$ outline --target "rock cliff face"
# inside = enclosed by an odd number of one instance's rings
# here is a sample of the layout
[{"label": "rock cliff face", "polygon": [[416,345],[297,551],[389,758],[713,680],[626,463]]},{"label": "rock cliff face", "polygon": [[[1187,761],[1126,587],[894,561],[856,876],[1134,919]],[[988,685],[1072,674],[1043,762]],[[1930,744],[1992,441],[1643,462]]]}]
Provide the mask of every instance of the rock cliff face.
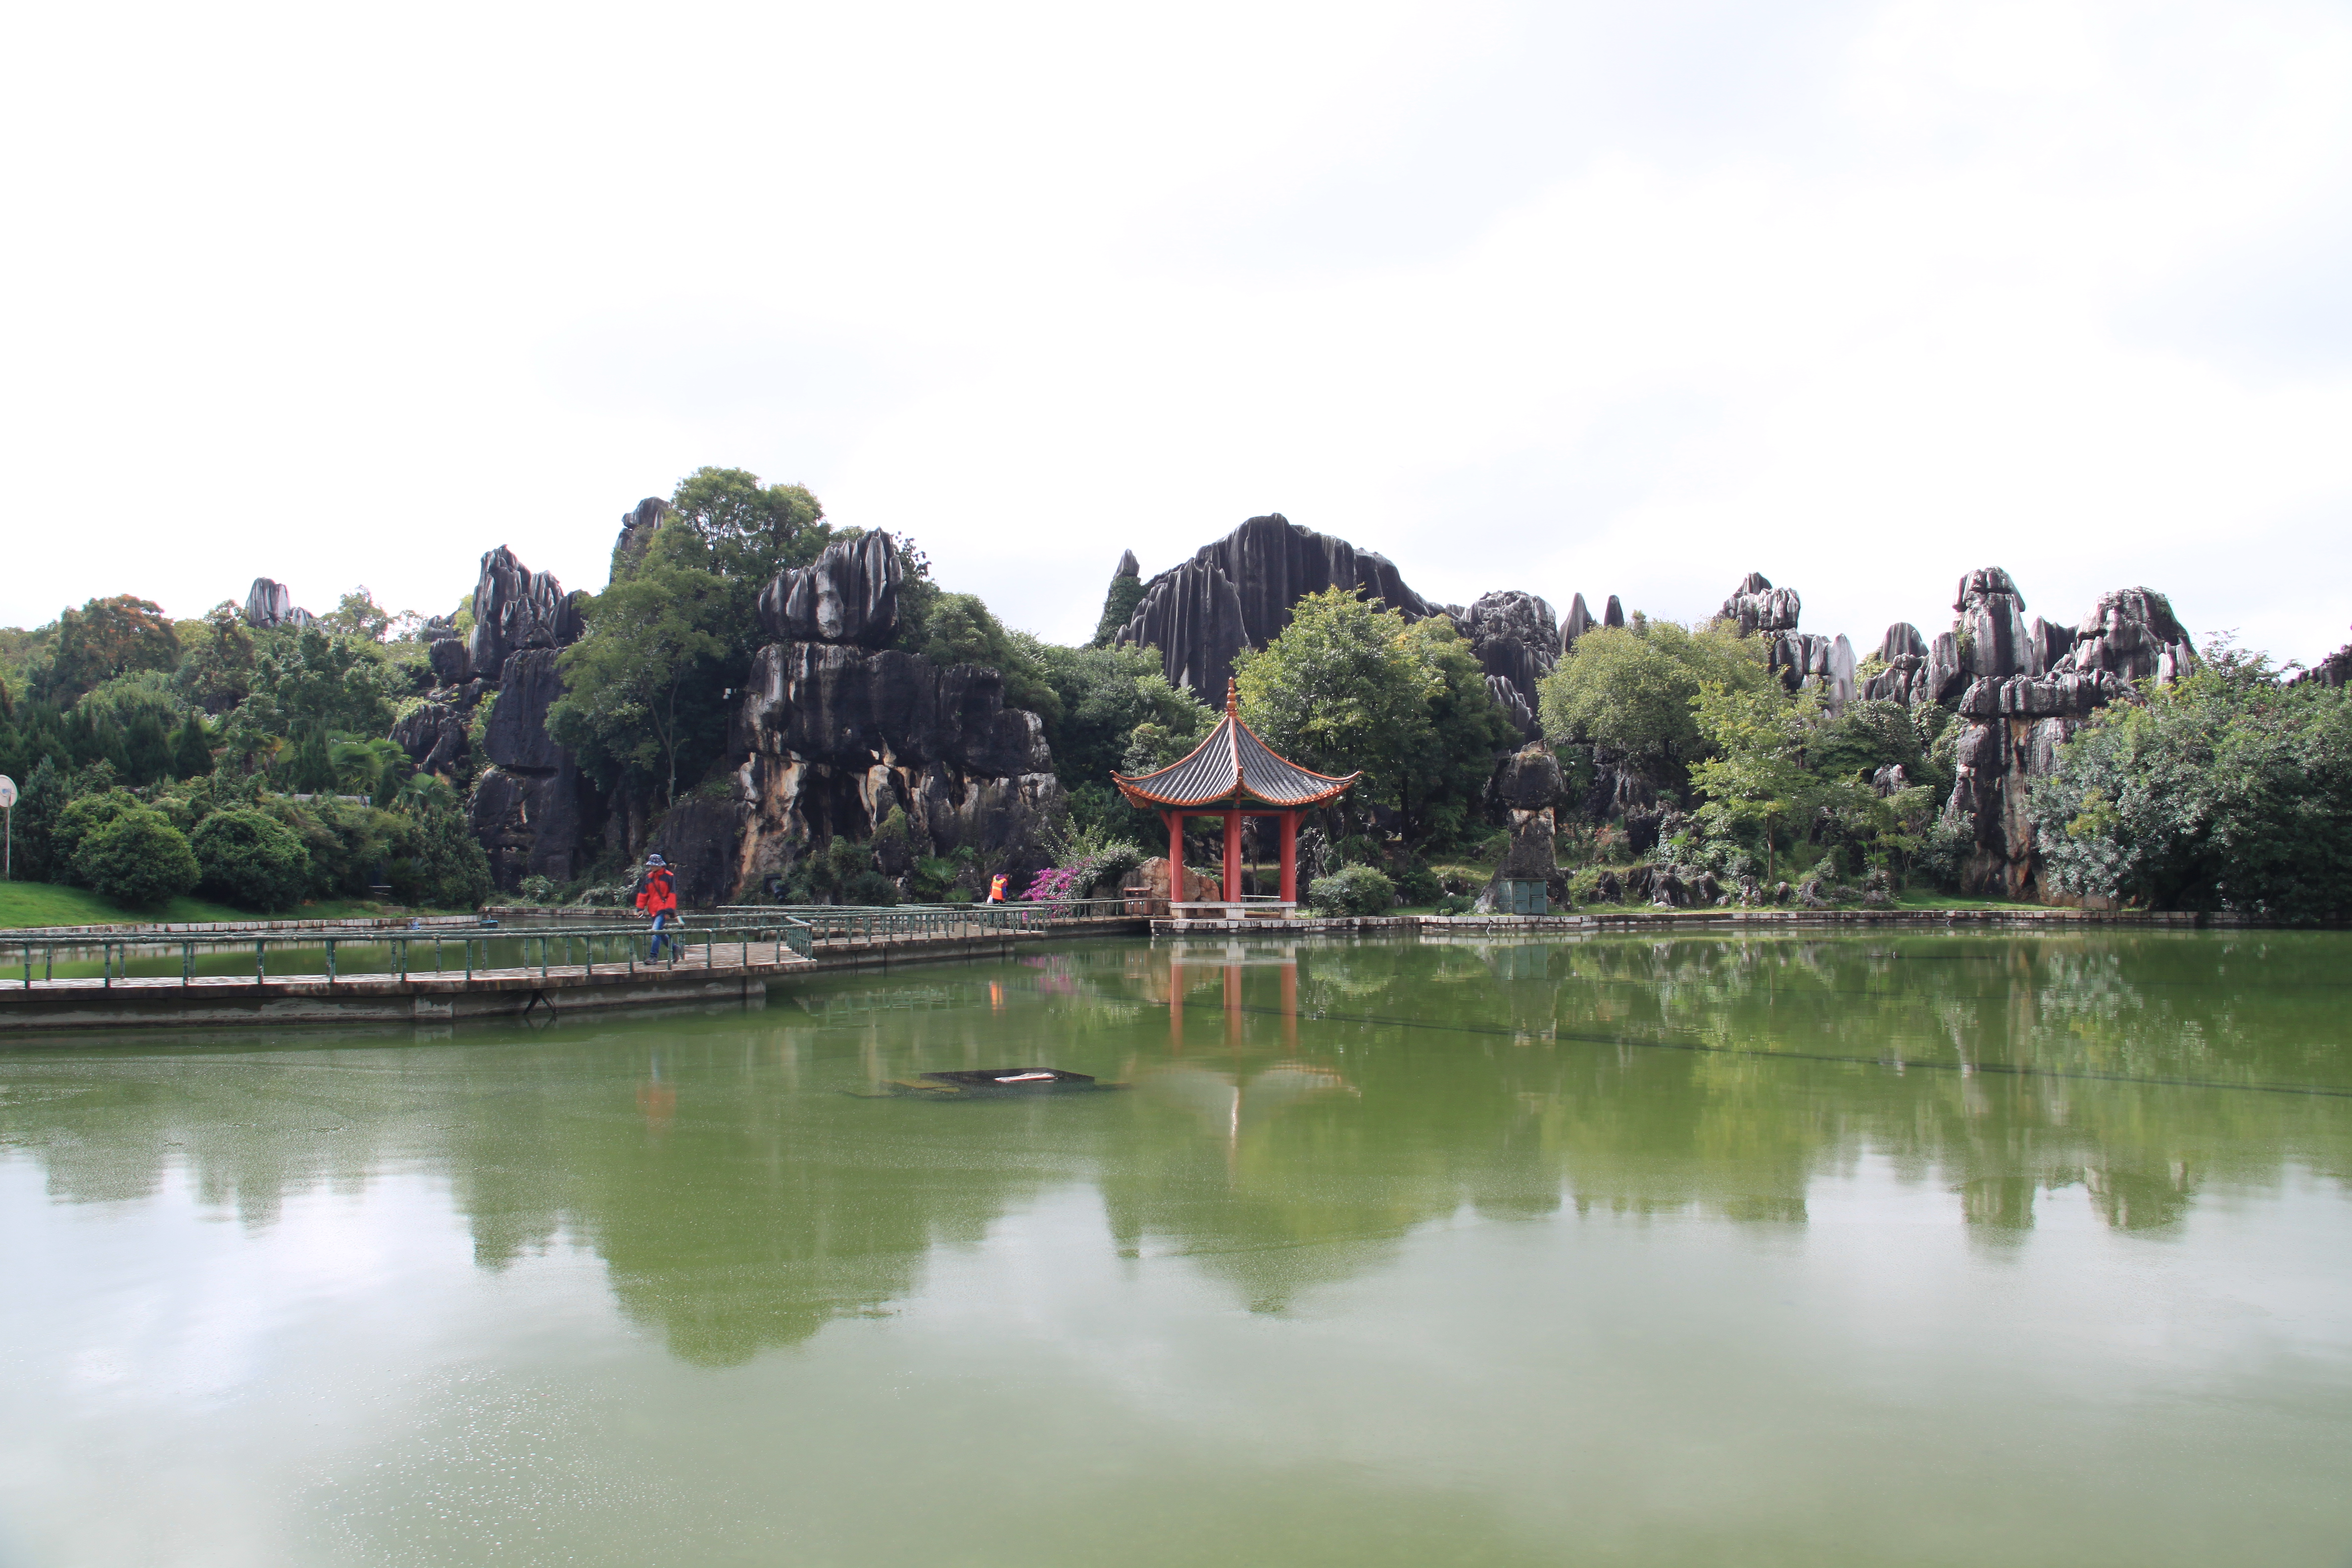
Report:
[{"label": "rock cliff face", "polygon": [[1487,677],[1490,693],[1530,742],[1540,738],[1538,683],[1556,667],[1561,637],[1551,605],[1539,597],[1518,590],[1486,593],[1455,619]]},{"label": "rock cliff face", "polygon": [[622,525],[611,558],[610,577],[616,579],[643,557],[659,526],[671,510],[667,501],[658,497],[646,497],[621,519]]},{"label": "rock cliff face", "polygon": [[810,567],[782,572],[760,595],[759,609],[766,632],[779,639],[844,644],[877,648],[888,643],[898,626],[898,593],[904,573],[894,545],[887,534],[877,532],[828,547]]},{"label": "rock cliff face", "polygon": [[1719,612],[1720,617],[1737,623],[1742,635],[1769,634],[1796,630],[1801,609],[1801,596],[1791,588],[1777,588],[1759,573],[1751,572],[1725,601]]},{"label": "rock cliff face", "polygon": [[991,871],[1009,871],[1017,887],[1050,861],[1040,834],[1067,810],[1037,717],[1004,705],[1002,677],[992,670],[950,665],[884,647],[897,629],[897,591],[904,571],[890,540],[878,532],[827,550],[811,567],[782,573],[761,597],[763,624],[779,639],[758,651],[734,721],[730,749],[739,760],[730,800],[697,801],[671,812],[654,845],[680,867],[681,898],[713,902],[793,866],[836,837],[868,840],[895,808],[906,815],[913,856],[946,855],[970,846]]},{"label": "rock cliff face", "polygon": [[1118,641],[1159,648],[1168,680],[1186,687],[1204,701],[1220,702],[1235,657],[1243,647],[1262,647],[1288,625],[1292,606],[1306,595],[1336,586],[1362,591],[1413,620],[1435,614],[1435,608],[1407,586],[1387,558],[1291,523],[1278,513],[1251,519],[1223,539],[1202,548],[1192,559],[1152,578]]},{"label": "rock cliff face", "polygon": [[472,671],[484,679],[499,684],[507,658],[527,649],[562,648],[578,638],[583,627],[577,605],[551,573],[531,573],[506,546],[500,546],[483,556],[472,605],[475,617],[468,650]]},{"label": "rock cliff face", "polygon": [[291,592],[286,585],[266,577],[257,577],[252,583],[241,611],[242,617],[248,625],[261,630],[286,625],[305,626],[316,619],[310,611],[293,605]]},{"label": "rock cliff face", "polygon": [[2097,709],[2129,698],[2137,686],[2166,684],[2196,666],[2188,637],[2163,595],[2139,587],[2104,594],[2089,616],[2073,629],[2023,619],[2024,599],[2007,572],[1987,567],[1962,577],[1955,603],[1961,636],[1937,638],[1919,686],[1940,694],[1965,680],[1958,700],[1956,782],[1943,815],[1968,832],[1969,847],[1961,879],[1966,891],[2022,899],[2043,895],[2029,802],[2032,782],[2053,772],[2057,750]]},{"label": "rock cliff face", "polygon": [[[447,622],[430,623],[425,629],[436,687],[390,731],[417,767],[470,790],[468,821],[488,852],[495,887],[511,893],[526,876],[541,875],[562,883],[584,873],[593,857],[593,842],[607,814],[604,800],[546,731],[547,710],[563,692],[556,657],[583,629],[576,602],[551,574],[530,572],[504,546],[483,555],[474,599],[476,623],[470,640],[460,640]],[[472,736],[478,717],[483,764],[476,776]]]}]

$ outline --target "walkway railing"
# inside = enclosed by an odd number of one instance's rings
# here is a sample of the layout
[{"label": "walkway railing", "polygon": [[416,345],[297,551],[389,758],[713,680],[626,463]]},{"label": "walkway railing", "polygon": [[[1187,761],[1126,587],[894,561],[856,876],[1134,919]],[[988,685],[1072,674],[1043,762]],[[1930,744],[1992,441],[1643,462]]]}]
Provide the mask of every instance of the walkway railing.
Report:
[{"label": "walkway railing", "polygon": [[742,909],[772,910],[808,923],[817,941],[870,942],[919,937],[961,937],[1035,930],[1076,921],[1133,919],[1144,912],[1132,899],[1110,898],[1030,903],[870,906],[817,905],[731,906],[715,917],[723,921]]},{"label": "walkway railing", "polygon": [[29,990],[50,984],[171,980],[187,986],[202,979],[368,978],[460,977],[470,979],[486,973],[625,972],[673,969],[699,952],[702,967],[751,966],[756,946],[811,958],[815,942],[809,923],[777,912],[686,924],[666,930],[661,957],[650,953],[654,934],[645,922],[565,930],[424,930],[346,938],[258,932],[100,939],[54,937],[1,939],[0,987]]},{"label": "walkway railing", "polygon": [[0,937],[0,989],[35,989],[45,984],[113,985],[119,981],[194,983],[205,979],[324,978],[451,976],[470,979],[486,973],[601,973],[672,967],[698,952],[705,965],[724,965],[730,947],[748,966],[753,946],[777,946],[806,959],[820,946],[858,946],[905,941],[968,939],[1137,917],[1136,900],[1114,897],[1045,903],[898,906],[731,906],[670,926],[662,957],[651,956],[652,932],[645,921],[623,919],[593,925],[512,923],[350,933],[254,930],[124,935]]}]

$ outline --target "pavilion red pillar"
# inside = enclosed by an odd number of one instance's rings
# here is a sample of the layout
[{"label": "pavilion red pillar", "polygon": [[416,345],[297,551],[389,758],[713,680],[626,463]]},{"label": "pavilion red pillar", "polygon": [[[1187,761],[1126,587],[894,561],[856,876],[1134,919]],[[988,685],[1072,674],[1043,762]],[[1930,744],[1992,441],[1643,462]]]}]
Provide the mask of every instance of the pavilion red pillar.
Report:
[{"label": "pavilion red pillar", "polygon": [[1224,814],[1223,873],[1223,896],[1228,902],[1241,899],[1241,812],[1237,809],[1229,809]]},{"label": "pavilion red pillar", "polygon": [[1170,838],[1169,861],[1171,869],[1170,900],[1171,903],[1184,900],[1187,893],[1183,884],[1183,816],[1181,812],[1161,812],[1168,826]]},{"label": "pavilion red pillar", "polygon": [[1297,841],[1299,814],[1296,811],[1280,814],[1280,899],[1294,903],[1297,900]]},{"label": "pavilion red pillar", "polygon": [[1169,995],[1171,1052],[1181,1054],[1182,1047],[1183,968],[1171,952],[1170,965]]}]

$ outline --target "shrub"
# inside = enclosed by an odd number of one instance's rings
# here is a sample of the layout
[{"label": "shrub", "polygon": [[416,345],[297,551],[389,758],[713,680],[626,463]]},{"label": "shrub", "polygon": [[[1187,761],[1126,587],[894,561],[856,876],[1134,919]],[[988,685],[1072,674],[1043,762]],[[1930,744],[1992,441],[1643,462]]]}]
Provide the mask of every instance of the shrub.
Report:
[{"label": "shrub", "polygon": [[201,870],[201,885],[206,891],[232,904],[266,910],[284,910],[301,900],[313,873],[309,856],[294,831],[260,810],[238,808],[213,813],[196,826],[189,842]]},{"label": "shrub", "polygon": [[412,818],[415,850],[413,858],[419,899],[428,906],[447,909],[477,908],[488,898],[492,882],[487,854],[463,816],[451,807],[420,809]]},{"label": "shrub", "polygon": [[1444,897],[1445,890],[1437,874],[1426,866],[1415,865],[1405,868],[1397,879],[1397,889],[1407,905],[1419,907],[1435,904]]},{"label": "shrub", "polygon": [[1307,903],[1318,912],[1326,915],[1370,916],[1385,913],[1394,906],[1395,886],[1386,875],[1371,867],[1349,866],[1336,874],[1311,881],[1307,890]]},{"label": "shrub", "polygon": [[543,875],[535,874],[522,879],[519,890],[520,896],[525,903],[543,906],[556,902],[556,889],[551,880]]},{"label": "shrub", "polygon": [[154,814],[128,790],[114,789],[100,793],[82,795],[70,801],[58,814],[49,831],[49,850],[54,868],[66,873],[64,879],[81,882],[79,852],[85,841],[127,814],[144,811]]},{"label": "shrub", "polygon": [[186,838],[158,813],[142,807],[121,813],[84,837],[74,858],[78,879],[102,896],[129,909],[159,909],[198,885],[201,870]]},{"label": "shrub", "polygon": [[1456,916],[1471,911],[1475,906],[1475,900],[1468,895],[1455,894],[1447,896],[1437,904],[1436,912],[1444,916]]}]

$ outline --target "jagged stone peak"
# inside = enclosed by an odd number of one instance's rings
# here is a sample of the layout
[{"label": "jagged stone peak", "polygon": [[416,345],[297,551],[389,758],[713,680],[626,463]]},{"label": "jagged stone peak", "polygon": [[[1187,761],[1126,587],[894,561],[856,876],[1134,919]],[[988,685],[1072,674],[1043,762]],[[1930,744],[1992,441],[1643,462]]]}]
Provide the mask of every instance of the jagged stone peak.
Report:
[{"label": "jagged stone peak", "polygon": [[312,613],[293,604],[290,589],[284,584],[266,577],[257,577],[252,583],[241,611],[242,619],[259,630],[285,625],[307,626],[315,619]]},{"label": "jagged stone peak", "polygon": [[1801,612],[1801,598],[1793,588],[1776,588],[1761,573],[1750,572],[1726,599],[1719,612],[1720,618],[1736,623],[1742,635],[1789,632],[1798,628]]},{"label": "jagged stone peak", "polygon": [[1882,661],[1890,665],[1901,658],[1927,658],[1930,647],[1919,628],[1908,622],[1898,622],[1888,626],[1877,653]]},{"label": "jagged stone peak", "polygon": [[1113,574],[1113,580],[1140,577],[1140,563],[1130,548],[1123,552]]},{"label": "jagged stone peak", "polygon": [[1581,593],[1573,595],[1569,609],[1559,621],[1559,654],[1564,658],[1571,651],[1576,641],[1597,624],[1592,616]]},{"label": "jagged stone peak", "polygon": [[1115,640],[1160,648],[1168,679],[1189,688],[1204,701],[1221,701],[1234,659],[1243,647],[1262,647],[1288,625],[1293,605],[1306,595],[1337,586],[1361,593],[1416,621],[1440,611],[1404,584],[1392,563],[1379,553],[1291,522],[1280,513],[1250,518],[1232,532],[1148,581],[1133,613]]},{"label": "jagged stone peak", "polygon": [[2021,611],[2026,607],[2025,601],[2011,575],[2004,569],[1996,565],[1971,570],[1959,579],[1953,609],[1964,613],[1992,597],[2006,596],[2014,601],[2013,608]]},{"label": "jagged stone peak", "polygon": [[471,673],[495,684],[509,658],[527,648],[563,647],[578,638],[583,628],[577,603],[551,573],[531,571],[504,544],[482,555],[473,603],[475,621],[467,646]]},{"label": "jagged stone peak", "polygon": [[783,641],[844,644],[880,648],[896,634],[903,566],[894,542],[887,533],[877,531],[829,545],[808,567],[787,569],[777,575],[761,595],[759,607],[763,626],[771,635]]},{"label": "jagged stone peak", "polygon": [[643,557],[659,526],[672,509],[664,498],[649,495],[621,517],[621,528],[612,554],[611,574],[615,578]]}]

